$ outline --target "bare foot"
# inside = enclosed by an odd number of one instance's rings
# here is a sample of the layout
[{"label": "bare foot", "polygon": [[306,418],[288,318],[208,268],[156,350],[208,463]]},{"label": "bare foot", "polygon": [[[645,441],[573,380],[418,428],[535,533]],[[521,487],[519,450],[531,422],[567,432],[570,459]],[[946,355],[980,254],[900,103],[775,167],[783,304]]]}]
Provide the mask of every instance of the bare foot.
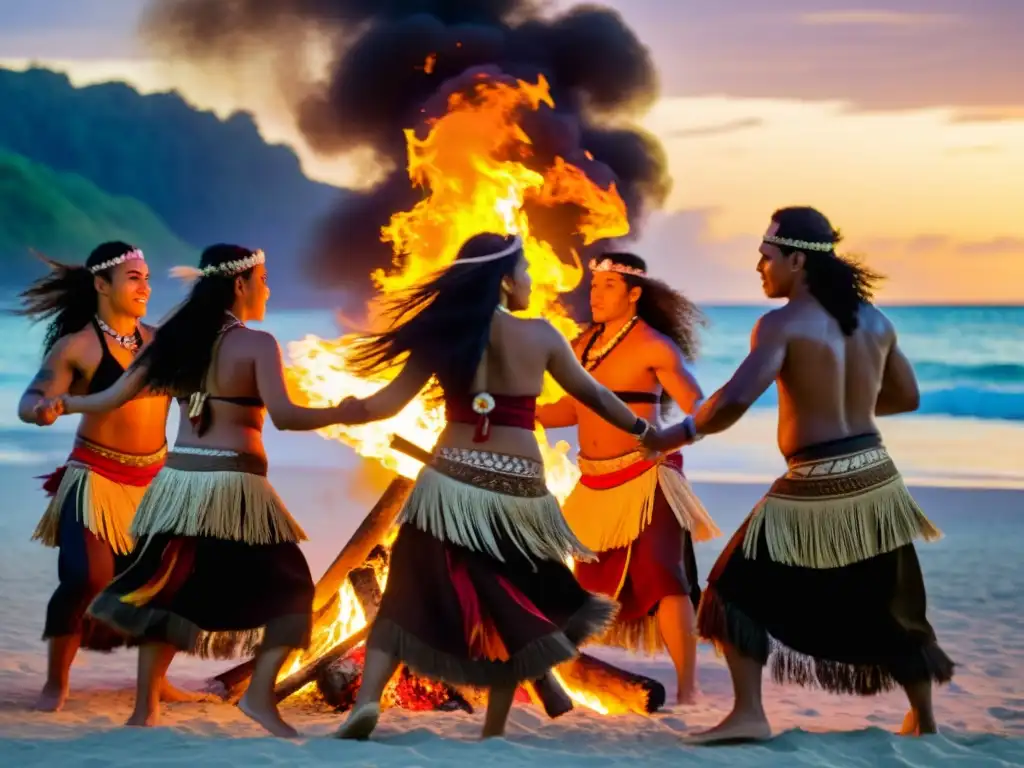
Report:
[{"label": "bare foot", "polygon": [[688,745],[731,744],[755,741],[764,741],[770,739],[772,735],[770,726],[763,712],[752,714],[743,713],[738,715],[734,710],[723,721],[711,729],[683,737],[683,743]]},{"label": "bare foot", "polygon": [[687,689],[681,688],[678,691],[676,701],[676,705],[691,705],[696,704],[701,694],[700,690],[695,684]]},{"label": "bare foot", "polygon": [[211,702],[218,701],[219,698],[210,693],[184,690],[173,685],[166,679],[162,683],[160,691],[160,699],[164,702],[174,703],[191,702],[195,703],[202,702]]},{"label": "bare foot", "polygon": [[148,712],[135,710],[130,717],[125,723],[126,727],[154,727],[158,725],[159,721],[159,711]]},{"label": "bare foot", "polygon": [[47,712],[59,712],[65,704],[68,693],[68,689],[67,685],[57,685],[47,682],[44,686],[34,706],[35,710]]},{"label": "bare foot", "polygon": [[295,738],[299,736],[298,731],[284,721],[280,716],[275,704],[259,704],[250,700],[248,694],[244,694],[238,702],[237,706],[244,714],[275,736],[283,738]]},{"label": "bare foot", "polygon": [[358,707],[352,711],[347,719],[333,734],[335,738],[342,739],[367,740],[375,728],[380,716],[380,706],[375,702]]}]

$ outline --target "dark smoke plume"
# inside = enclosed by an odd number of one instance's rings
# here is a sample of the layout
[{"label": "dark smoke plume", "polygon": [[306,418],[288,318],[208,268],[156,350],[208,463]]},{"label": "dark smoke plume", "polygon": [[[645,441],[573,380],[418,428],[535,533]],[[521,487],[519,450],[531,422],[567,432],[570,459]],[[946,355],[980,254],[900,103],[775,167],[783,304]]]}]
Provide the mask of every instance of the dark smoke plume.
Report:
[{"label": "dark smoke plume", "polygon": [[[556,107],[526,114],[524,126],[539,162],[559,154],[603,187],[613,179],[629,210],[634,235],[644,212],[660,206],[671,189],[663,149],[655,138],[623,122],[648,107],[656,95],[657,77],[648,51],[615,11],[595,6],[578,6],[557,17],[542,16],[538,4],[524,0],[152,0],[144,20],[143,34],[170,54],[209,66],[228,67],[253,52],[278,53],[283,60],[312,37],[329,40],[334,54],[327,79],[309,84],[294,101],[295,118],[310,145],[322,154],[337,154],[360,148],[372,148],[390,174],[372,190],[351,194],[325,221],[310,255],[309,272],[319,280],[366,290],[371,269],[391,264],[391,248],[379,241],[380,229],[395,212],[410,208],[423,193],[409,186],[403,128],[422,128],[426,116],[443,113],[448,95],[472,82],[471,71],[536,82],[539,74],[547,78]],[[543,232],[562,256],[575,244],[565,231],[565,216],[548,211],[535,214],[548,222]],[[433,55],[433,68],[424,64]]]}]

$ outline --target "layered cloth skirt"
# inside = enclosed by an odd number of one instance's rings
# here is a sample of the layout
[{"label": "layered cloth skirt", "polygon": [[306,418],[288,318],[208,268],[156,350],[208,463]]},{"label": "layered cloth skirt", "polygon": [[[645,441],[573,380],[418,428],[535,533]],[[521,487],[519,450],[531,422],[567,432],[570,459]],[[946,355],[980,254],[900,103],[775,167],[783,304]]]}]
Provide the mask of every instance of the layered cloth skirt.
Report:
[{"label": "layered cloth skirt", "polygon": [[43,639],[79,634],[82,647],[92,650],[111,650],[124,644],[125,638],[88,618],[85,613],[89,603],[118,574],[128,566],[134,545],[130,530],[138,506],[147,488],[164,464],[166,447],[147,455],[129,454],[78,437],[65,464],[42,479],[50,501],[32,537],[47,546],[59,548],[58,563],[59,584],[48,604]]},{"label": "layered cloth skirt", "polygon": [[598,642],[640,652],[655,653],[664,649],[655,614],[662,599],[679,595],[690,599],[695,609],[700,605],[701,593],[693,544],[722,535],[691,488],[682,471],[682,456],[679,452],[648,460],[639,449],[623,456],[601,460],[578,458],[582,477],[564,505],[565,518],[583,545],[597,553],[595,562],[577,562],[574,573],[584,588],[616,599],[621,606],[616,620]]},{"label": "layered cloth skirt", "polygon": [[98,595],[88,609],[91,616],[136,641],[168,643],[180,651],[205,657],[228,658],[253,655],[257,650],[281,647],[303,650],[310,643],[313,581],[298,542],[307,538],[266,478],[267,464],[265,457],[222,450],[178,447],[168,454],[166,466],[156,477],[141,502],[131,531],[138,541],[133,564]]},{"label": "layered cloth skirt", "polygon": [[926,615],[926,592],[913,540],[936,540],[942,535],[917,506],[878,435],[869,434],[812,446],[788,458],[788,472],[776,481],[729,542],[711,572],[697,618],[700,636],[720,644],[725,643],[765,665],[771,660],[776,681],[818,686],[832,692],[869,695],[914,682],[951,680],[954,664],[938,645]]},{"label": "layered cloth skirt", "polygon": [[565,563],[572,557],[592,557],[571,532],[544,481],[543,465],[531,459],[471,449],[439,448],[421,473],[399,517],[400,528],[392,549],[387,583],[379,610],[367,642],[369,647],[392,655],[423,676],[450,683],[488,687],[514,685],[543,676],[551,667],[578,656],[578,646],[603,631],[617,612],[615,602],[582,589]]}]

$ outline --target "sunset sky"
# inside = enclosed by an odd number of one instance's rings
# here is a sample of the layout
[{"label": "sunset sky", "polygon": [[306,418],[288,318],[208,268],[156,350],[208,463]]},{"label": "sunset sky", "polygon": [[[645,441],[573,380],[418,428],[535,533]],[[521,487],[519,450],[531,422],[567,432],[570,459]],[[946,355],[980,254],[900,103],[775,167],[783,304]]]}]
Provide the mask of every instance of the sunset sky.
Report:
[{"label": "sunset sky", "polygon": [[[754,268],[758,237],[774,207],[805,202],[820,207],[845,234],[848,246],[889,276],[881,301],[1024,303],[1024,49],[1017,38],[1024,27],[1023,0],[915,0],[863,2],[831,0],[619,0],[602,4],[618,8],[652,52],[661,76],[661,97],[641,122],[663,139],[675,182],[668,209],[650,222],[638,247],[657,273],[703,301],[761,299]],[[176,88],[199,106],[225,114],[241,106],[253,110],[267,139],[295,144],[308,174],[341,184],[353,181],[351,165],[320,159],[302,146],[282,104],[243,83],[232,87],[149,59],[134,32],[145,0],[0,0],[0,60],[18,67],[30,59],[66,70],[79,84],[117,77],[146,90]]]}]

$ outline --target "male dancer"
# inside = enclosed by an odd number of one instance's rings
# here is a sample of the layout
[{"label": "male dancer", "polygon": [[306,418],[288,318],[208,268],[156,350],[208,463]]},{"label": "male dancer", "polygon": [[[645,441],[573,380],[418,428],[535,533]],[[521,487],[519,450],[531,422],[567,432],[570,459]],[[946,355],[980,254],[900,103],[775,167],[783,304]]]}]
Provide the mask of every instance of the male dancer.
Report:
[{"label": "male dancer", "polygon": [[761,672],[774,648],[773,676],[780,682],[818,685],[833,692],[869,695],[901,685],[911,703],[903,733],[933,733],[937,730],[931,702],[932,682],[950,681],[954,664],[939,647],[926,615],[926,592],[913,541],[941,536],[914,502],[883,443],[874,417],[917,410],[920,396],[912,368],[899,347],[894,326],[870,301],[877,275],[834,253],[839,236],[825,216],[811,207],[776,210],[762,240],[758,268],[767,297],[788,299],[786,305],[763,316],[754,327],[750,353],[730,380],[691,417],[661,432],[654,444],[667,449],[728,428],[776,381],[779,401],[778,445],[789,466],[731,539],[713,569],[698,614],[698,632],[723,650],[733,681],[735,701],[732,711],[718,726],[689,738],[691,744],[767,738],[772,734],[762,705]]},{"label": "male dancer", "polygon": [[[575,564],[576,575],[585,589],[613,597],[622,605],[616,621],[601,642],[651,653],[666,647],[677,669],[677,703],[692,702],[696,691],[694,617],[701,596],[692,542],[716,537],[720,533],[683,477],[681,454],[650,460],[629,436],[609,426],[593,413],[568,397],[538,410],[538,419],[545,428],[578,425],[582,479],[562,508],[567,521],[583,544],[598,554],[597,562]],[[633,407],[637,415],[652,421],[665,393],[691,414],[702,397],[700,387],[683,363],[696,355],[699,312],[684,296],[647,275],[645,261],[631,253],[608,253],[592,264],[591,307],[594,324],[573,343],[583,364],[600,381]]]},{"label": "male dancer", "polygon": [[[47,546],[59,547],[58,568],[59,584],[48,605],[43,636],[49,640],[48,672],[36,708],[58,712],[67,698],[70,666],[80,646],[95,650],[112,650],[124,641],[84,616],[93,597],[127,565],[132,546],[129,530],[136,506],[164,460],[169,397],[151,396],[134,400],[109,413],[83,416],[77,431],[74,447],[66,464],[46,478],[44,488],[52,498],[33,536]],[[47,427],[58,417],[47,402],[65,393],[80,394],[101,391],[115,382],[153,332],[141,322],[150,296],[149,273],[142,251],[124,242],[106,242],[95,249],[82,267],[49,262],[51,273],[23,291],[21,314],[36,320],[51,318],[44,344],[44,362],[19,402],[18,413],[22,421]],[[176,690],[163,681],[164,700],[198,700],[205,697]]]}]

